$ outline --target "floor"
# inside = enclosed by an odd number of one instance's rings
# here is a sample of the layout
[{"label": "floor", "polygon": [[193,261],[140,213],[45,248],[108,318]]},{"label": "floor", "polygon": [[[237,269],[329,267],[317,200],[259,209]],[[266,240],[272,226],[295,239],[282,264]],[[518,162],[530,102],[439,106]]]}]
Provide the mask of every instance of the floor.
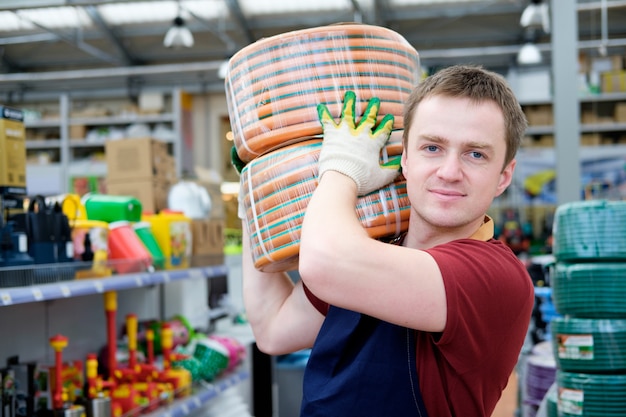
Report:
[{"label": "floor", "polygon": [[518,407],[518,391],[517,376],[514,372],[510,378],[507,386],[500,400],[491,416],[492,417],[515,417]]}]

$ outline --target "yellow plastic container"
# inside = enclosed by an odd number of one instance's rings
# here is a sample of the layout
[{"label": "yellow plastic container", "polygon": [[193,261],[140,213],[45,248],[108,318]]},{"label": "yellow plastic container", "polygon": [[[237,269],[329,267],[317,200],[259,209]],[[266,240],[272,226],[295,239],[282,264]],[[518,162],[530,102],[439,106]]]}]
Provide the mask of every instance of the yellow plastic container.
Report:
[{"label": "yellow plastic container", "polygon": [[142,220],[150,223],[153,234],[157,241],[162,251],[165,258],[165,269],[184,269],[189,267],[192,250],[191,219],[181,212],[165,210],[163,210],[158,214],[142,216]]},{"label": "yellow plastic container", "polygon": [[92,268],[89,270],[81,270],[76,272],[76,278],[87,278],[107,276],[111,275],[112,271],[107,267],[108,255],[108,242],[109,224],[102,221],[79,219],[73,220],[72,238],[74,246],[75,259],[81,261],[86,252],[87,237],[89,240],[92,263]]},{"label": "yellow plastic container", "polygon": [[81,200],[81,197],[77,194],[68,194],[64,196],[62,203],[62,209],[63,213],[67,216],[69,221],[71,222],[75,220],[83,220],[87,218],[86,210]]}]

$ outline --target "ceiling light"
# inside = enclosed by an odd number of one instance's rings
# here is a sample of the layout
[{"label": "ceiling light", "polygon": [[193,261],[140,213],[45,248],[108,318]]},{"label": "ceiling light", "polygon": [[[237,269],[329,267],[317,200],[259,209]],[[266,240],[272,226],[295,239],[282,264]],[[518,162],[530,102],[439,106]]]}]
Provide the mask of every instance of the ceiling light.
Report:
[{"label": "ceiling light", "polygon": [[542,58],[541,53],[539,49],[536,44],[529,42],[522,46],[518,53],[517,58],[518,63],[522,65],[529,65],[538,64],[542,62]]},{"label": "ceiling light", "polygon": [[550,25],[548,9],[548,5],[543,3],[541,0],[533,0],[524,10],[520,19],[520,24],[523,28],[538,27],[542,28],[546,33],[550,33]]},{"label": "ceiling light", "polygon": [[184,20],[178,15],[173,21],[173,25],[166,34],[163,42],[164,46],[169,48],[192,47],[194,43],[194,39],[192,34],[188,27],[185,24]]}]

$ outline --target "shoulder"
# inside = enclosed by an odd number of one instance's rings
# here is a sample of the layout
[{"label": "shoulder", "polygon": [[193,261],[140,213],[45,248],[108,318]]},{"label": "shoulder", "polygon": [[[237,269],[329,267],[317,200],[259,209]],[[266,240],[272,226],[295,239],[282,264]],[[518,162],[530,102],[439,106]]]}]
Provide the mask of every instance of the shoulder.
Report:
[{"label": "shoulder", "polygon": [[439,267],[446,289],[448,299],[454,298],[455,289],[460,289],[461,293],[485,297],[496,297],[503,300],[510,296],[526,303],[530,300],[534,300],[534,294],[532,281],[524,263],[502,242],[494,239],[483,241],[471,239],[460,239],[440,245],[427,250]]},{"label": "shoulder", "polygon": [[472,265],[485,269],[493,269],[505,268],[519,271],[523,275],[527,275],[525,266],[513,252],[509,247],[499,240],[493,239],[486,241],[471,239],[461,239],[445,243],[426,250],[435,260],[440,267],[448,265],[458,265],[466,268]]}]

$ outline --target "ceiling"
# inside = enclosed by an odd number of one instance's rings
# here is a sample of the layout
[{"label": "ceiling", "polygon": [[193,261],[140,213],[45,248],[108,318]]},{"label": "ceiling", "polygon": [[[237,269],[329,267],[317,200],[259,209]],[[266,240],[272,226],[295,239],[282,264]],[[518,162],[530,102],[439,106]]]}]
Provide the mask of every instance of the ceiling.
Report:
[{"label": "ceiling", "polygon": [[[66,91],[90,93],[103,90],[179,87],[194,91],[223,91],[223,82],[218,73],[223,63],[242,48],[263,38],[286,32],[341,22],[357,22],[388,27],[402,35],[419,51],[422,65],[427,68],[459,63],[481,64],[502,71],[515,64],[516,54],[528,35],[520,25],[520,16],[530,0],[319,0],[312,2],[289,0],[165,0],[141,1],[119,0],[0,0],[0,97],[9,102],[31,95],[51,94]],[[611,53],[623,54],[626,47],[626,0],[577,0],[580,47],[596,55],[603,38]],[[179,11],[196,40],[192,48],[165,48],[162,39]],[[542,30],[534,31],[534,40],[543,52],[544,62],[550,64],[550,35]],[[553,0],[549,5],[556,8],[561,0]],[[604,9],[606,18],[603,26],[602,14]]]}]

